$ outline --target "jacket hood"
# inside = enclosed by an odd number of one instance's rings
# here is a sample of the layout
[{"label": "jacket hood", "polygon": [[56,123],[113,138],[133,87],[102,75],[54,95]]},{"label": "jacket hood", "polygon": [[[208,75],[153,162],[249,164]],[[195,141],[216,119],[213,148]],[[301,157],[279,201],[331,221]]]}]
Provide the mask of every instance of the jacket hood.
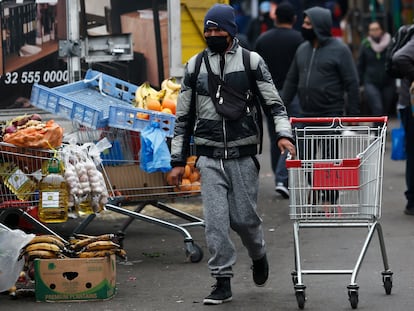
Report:
[{"label": "jacket hood", "polygon": [[332,18],[330,10],[320,7],[313,7],[304,11],[304,16],[308,16],[310,20],[315,33],[320,43],[323,43],[331,37]]}]

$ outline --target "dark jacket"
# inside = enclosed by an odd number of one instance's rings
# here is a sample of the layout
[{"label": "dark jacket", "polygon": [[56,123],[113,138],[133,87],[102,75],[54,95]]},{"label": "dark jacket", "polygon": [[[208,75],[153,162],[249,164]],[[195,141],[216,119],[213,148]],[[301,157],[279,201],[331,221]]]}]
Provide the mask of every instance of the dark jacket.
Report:
[{"label": "dark jacket", "polygon": [[401,48],[393,55],[392,61],[396,66],[397,70],[399,70],[404,78],[403,78],[401,82],[401,86],[399,90],[399,97],[398,104],[407,107],[411,104],[410,99],[409,89],[412,82],[414,82],[414,36],[412,36],[410,40]]},{"label": "dark jacket", "polygon": [[330,12],[319,7],[313,7],[304,12],[310,19],[319,43],[318,47],[314,48],[309,41],[306,41],[299,46],[297,50],[289,71],[281,93],[284,103],[288,106],[297,92],[299,96],[300,102],[304,116],[340,116],[344,114],[345,110],[345,92],[348,96],[348,108],[347,114],[352,115],[359,115],[359,89],[358,74],[356,68],[350,49],[341,41],[332,37],[330,32],[332,23]]},{"label": "dark jacket", "polygon": [[[208,91],[208,80],[206,68],[203,60],[196,82],[196,97],[195,106],[191,105],[192,90],[191,83],[194,73],[196,56],[193,56],[187,63],[178,100],[174,135],[171,145],[171,166],[183,166],[188,155],[190,138],[193,134],[197,155],[202,155],[221,158],[232,158],[258,154],[258,146],[260,142],[260,134],[256,108],[255,107],[239,120],[233,121],[227,120],[217,113]],[[278,139],[285,137],[293,140],[292,134],[285,107],[274,85],[270,74],[262,58],[256,52],[250,52],[250,64],[253,76],[263,105],[269,107],[274,117]],[[236,38],[231,49],[225,53],[225,61],[223,75],[225,82],[242,93],[250,89],[249,80],[242,59],[242,50]],[[216,75],[220,74],[220,55],[207,50],[212,72]]]},{"label": "dark jacket", "polygon": [[372,49],[370,41],[366,37],[361,43],[358,59],[357,67],[361,84],[365,83],[369,83],[374,85],[378,87],[378,88],[395,83],[393,79],[385,72],[385,66],[386,48],[380,52],[376,52]]},{"label": "dark jacket", "polygon": [[291,63],[294,57],[296,50],[303,41],[301,33],[293,29],[276,27],[271,29],[260,35],[256,42],[255,51],[261,55],[268,66],[277,90],[281,90]]}]

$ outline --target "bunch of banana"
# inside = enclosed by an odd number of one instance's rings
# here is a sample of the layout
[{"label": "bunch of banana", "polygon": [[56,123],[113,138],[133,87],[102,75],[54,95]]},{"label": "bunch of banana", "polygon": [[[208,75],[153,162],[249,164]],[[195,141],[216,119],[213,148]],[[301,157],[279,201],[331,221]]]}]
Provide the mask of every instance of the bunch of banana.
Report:
[{"label": "bunch of banana", "polygon": [[163,99],[166,93],[166,90],[162,90],[158,91],[151,86],[149,82],[145,82],[139,86],[136,91],[135,96],[135,106],[142,109],[147,109],[146,104],[146,102],[150,99],[154,99],[160,101]]},{"label": "bunch of banana", "polygon": [[27,263],[32,261],[37,258],[65,258],[66,249],[65,244],[59,237],[52,235],[41,235],[39,236],[35,236],[27,245],[23,247],[20,253],[19,259],[25,257]]},{"label": "bunch of banana", "polygon": [[77,257],[81,258],[102,257],[114,254],[118,256],[123,259],[126,259],[126,252],[119,243],[119,237],[114,234],[105,234],[97,236],[92,236],[86,235],[76,234],[74,238],[70,240],[70,247],[75,253]]},{"label": "bunch of banana", "polygon": [[181,88],[181,86],[174,77],[170,77],[170,78],[163,80],[163,82],[161,84],[161,90],[165,90],[166,92],[164,98],[167,98],[176,102]]}]

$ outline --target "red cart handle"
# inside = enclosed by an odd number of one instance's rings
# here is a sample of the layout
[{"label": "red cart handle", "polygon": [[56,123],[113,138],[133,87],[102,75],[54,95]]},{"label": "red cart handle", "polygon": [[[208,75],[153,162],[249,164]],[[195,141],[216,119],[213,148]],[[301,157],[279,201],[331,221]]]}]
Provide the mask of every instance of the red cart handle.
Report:
[{"label": "red cart handle", "polygon": [[388,116],[382,116],[380,117],[292,117],[290,118],[290,122],[291,124],[298,123],[324,123],[333,122],[337,121],[342,123],[347,122],[359,123],[362,122],[381,122],[385,124],[388,120]]}]

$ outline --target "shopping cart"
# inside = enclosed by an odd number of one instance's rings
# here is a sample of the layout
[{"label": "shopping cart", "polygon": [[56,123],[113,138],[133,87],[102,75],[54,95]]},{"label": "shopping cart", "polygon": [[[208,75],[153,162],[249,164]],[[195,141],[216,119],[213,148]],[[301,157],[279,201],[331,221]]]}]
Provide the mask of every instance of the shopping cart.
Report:
[{"label": "shopping cart", "polygon": [[[200,226],[204,228],[204,220],[196,216],[172,206],[171,202],[180,199],[187,201],[200,195],[200,183],[194,179],[188,184],[180,188],[167,185],[166,174],[160,172],[152,173],[146,173],[140,167],[139,157],[140,143],[140,132],[108,127],[101,129],[94,129],[79,127],[70,135],[76,138],[77,144],[95,142],[107,137],[113,146],[101,154],[102,160],[100,167],[103,174],[110,197],[109,202],[105,205],[105,209],[128,217],[117,234],[122,240],[129,225],[136,219],[148,222],[177,232],[183,235],[184,239],[186,256],[190,261],[195,263],[201,261],[203,254],[202,248],[195,243],[187,228]],[[176,217],[177,221],[163,219],[142,213],[145,207],[153,207]],[[97,215],[91,214],[74,230],[74,234],[82,232]],[[192,162],[187,164],[192,167],[196,163]]]},{"label": "shopping cart", "polygon": [[[351,281],[347,287],[349,300],[352,308],[357,308],[358,302],[358,287],[356,280],[359,270],[375,231],[377,231],[384,268],[382,275],[383,284],[387,295],[391,294],[392,284],[392,273],[389,268],[382,230],[379,220],[381,216],[382,187],[383,175],[383,164],[386,134],[387,117],[328,117],[324,118],[291,118],[291,122],[294,127],[297,149],[297,157],[286,161],[289,174],[290,208],[290,218],[294,220],[293,229],[294,237],[295,269],[292,273],[292,279],[299,309],[304,308],[306,298],[304,285],[302,276],[306,274],[351,274]],[[299,230],[306,228],[363,228],[368,227],[368,233],[353,269],[347,270],[313,269],[308,270],[303,269],[300,249]],[[371,124],[382,124],[375,127]]]},{"label": "shopping cart", "polygon": [[[166,202],[182,198],[192,198],[200,194],[198,183],[194,183],[196,187],[189,183],[186,188],[178,189],[167,185],[165,174],[159,172],[150,174],[144,172],[140,169],[139,158],[140,139],[138,132],[114,128],[98,129],[97,130],[76,126],[79,128],[73,133],[77,138],[77,144],[96,142],[105,137],[112,143],[112,148],[101,154],[102,162],[99,166],[104,178],[110,197],[105,209],[129,217],[117,234],[122,243],[126,230],[135,218],[173,230],[183,235],[184,239],[186,256],[192,262],[199,262],[203,257],[203,250],[195,243],[187,227],[204,226],[204,221],[200,218],[174,207]],[[52,157],[57,156],[63,159],[65,156],[61,149],[55,150],[42,150],[17,147],[0,141],[0,222],[16,228],[25,227],[34,232],[59,235],[38,219],[37,214],[39,202],[39,194],[38,183],[45,175],[45,165]],[[147,206],[152,206],[186,221],[178,223],[147,215],[140,212]],[[12,176],[29,182],[28,186],[22,186],[18,194],[5,185],[12,169],[16,170]],[[92,213],[83,217],[81,221],[70,234],[82,233],[98,214]]]}]

